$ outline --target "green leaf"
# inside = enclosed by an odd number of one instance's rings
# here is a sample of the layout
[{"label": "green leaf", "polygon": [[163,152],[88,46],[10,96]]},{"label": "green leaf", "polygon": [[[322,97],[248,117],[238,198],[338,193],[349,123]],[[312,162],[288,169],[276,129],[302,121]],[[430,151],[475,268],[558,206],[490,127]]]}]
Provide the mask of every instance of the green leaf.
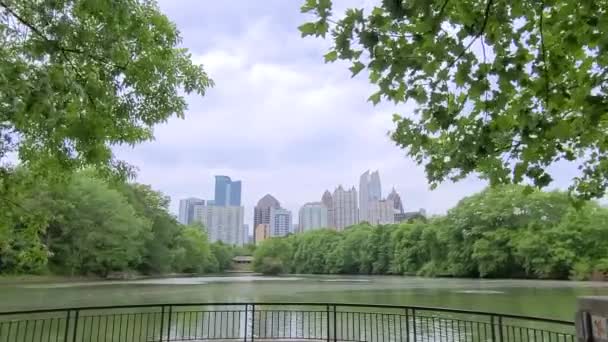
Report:
[{"label": "green leaf", "polygon": [[375,105],[379,103],[381,99],[381,92],[375,92],[375,93],[371,95],[368,99],[368,101],[373,103]]},{"label": "green leaf", "polygon": [[336,61],[337,57],[338,57],[337,52],[338,51],[332,50],[324,55],[325,61],[326,63],[331,62],[332,62]]},{"label": "green leaf", "polygon": [[299,31],[301,32],[301,36],[304,37],[311,35],[316,34],[317,30],[316,23],[312,22],[308,22],[308,23],[303,24],[298,27]]},{"label": "green leaf", "polygon": [[353,77],[357,75],[360,71],[364,69],[364,64],[358,61],[357,61],[353,63],[353,65],[348,69],[350,70],[352,74],[351,77]]}]

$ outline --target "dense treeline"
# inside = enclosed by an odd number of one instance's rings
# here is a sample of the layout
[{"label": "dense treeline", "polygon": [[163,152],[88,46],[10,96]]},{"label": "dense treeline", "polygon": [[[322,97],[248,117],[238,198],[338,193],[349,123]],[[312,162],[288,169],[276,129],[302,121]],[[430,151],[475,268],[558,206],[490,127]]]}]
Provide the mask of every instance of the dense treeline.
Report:
[{"label": "dense treeline", "polygon": [[183,273],[203,273],[220,272],[229,267],[233,254],[233,247],[218,243],[210,244],[202,226],[182,226],[168,210],[169,198],[146,185],[104,180],[92,171],[79,172],[56,184],[36,182],[26,169],[16,169],[11,176],[11,193],[6,193],[0,213],[0,273],[21,274],[52,273],[70,275],[90,275],[107,276],[115,272],[150,274]]},{"label": "dense treeline", "polygon": [[516,186],[503,186],[489,189],[462,200],[444,216],[406,223],[373,227],[367,224],[353,226],[341,232],[326,229],[265,241],[255,252],[254,269],[263,273],[389,274],[414,274],[432,276],[482,277],[513,277],[567,279],[586,279],[608,272],[608,209],[591,202],[575,209],[565,192],[535,192],[525,195],[524,188]]}]

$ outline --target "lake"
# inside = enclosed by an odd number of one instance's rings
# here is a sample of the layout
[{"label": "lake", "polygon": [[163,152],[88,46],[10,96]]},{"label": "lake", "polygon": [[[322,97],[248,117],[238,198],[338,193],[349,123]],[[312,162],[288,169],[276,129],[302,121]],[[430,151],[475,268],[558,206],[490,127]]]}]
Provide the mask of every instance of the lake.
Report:
[{"label": "lake", "polygon": [[87,306],[157,303],[279,301],[280,302],[335,302],[412,305],[456,308],[546,317],[572,320],[577,297],[585,295],[608,295],[608,283],[591,282],[521,280],[485,280],[429,278],[386,276],[299,276],[269,277],[248,275],[233,276],[151,279],[131,281],[102,281],[16,284],[0,284],[0,311]]}]

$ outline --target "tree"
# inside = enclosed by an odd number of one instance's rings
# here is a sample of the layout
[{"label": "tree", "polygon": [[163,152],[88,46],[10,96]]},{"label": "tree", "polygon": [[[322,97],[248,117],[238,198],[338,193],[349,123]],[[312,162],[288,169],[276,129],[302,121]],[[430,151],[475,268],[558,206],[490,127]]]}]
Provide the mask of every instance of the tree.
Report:
[{"label": "tree", "polygon": [[297,238],[297,234],[288,238],[272,238],[264,241],[255,249],[253,267],[255,272],[263,273],[266,269],[268,262],[266,261],[272,261],[272,263],[280,263],[283,272],[290,272],[291,268],[290,263],[292,259],[294,251],[292,244],[292,239]]},{"label": "tree", "polygon": [[542,231],[559,224],[564,214],[572,208],[567,195],[559,192],[546,192],[536,191],[528,195],[524,195],[522,186],[502,186],[488,189],[460,201],[457,206],[449,211],[446,218],[444,237],[448,245],[447,263],[451,274],[458,276],[491,276],[495,277],[506,276],[516,276],[521,271],[521,265],[514,261],[515,255],[512,240],[530,229],[537,231]]},{"label": "tree", "polygon": [[18,153],[19,160],[33,172],[56,176],[66,170],[76,170],[87,164],[96,166],[100,171],[124,174],[131,170],[122,162],[114,159],[110,146],[122,144],[135,144],[152,138],[152,127],[174,115],[182,117],[187,105],[181,92],[202,94],[213,84],[200,65],[195,65],[186,49],[178,47],[182,40],[174,24],[160,12],[154,1],[144,0],[91,1],[87,0],[43,1],[0,0],[0,111],[0,180],[11,175],[6,165],[10,153]]},{"label": "tree", "polygon": [[383,100],[399,103],[417,103],[414,113],[394,114],[395,127],[391,139],[419,164],[423,164],[432,187],[446,180],[459,180],[472,173],[477,173],[489,179],[491,184],[520,183],[528,180],[538,187],[548,186],[553,181],[547,167],[561,160],[579,162],[581,172],[570,185],[571,194],[581,199],[598,198],[605,193],[608,182],[608,24],[605,18],[608,4],[605,0],[588,2],[468,0],[384,0],[370,11],[355,8],[347,10],[342,18],[333,17],[331,0],[305,0],[301,12],[313,14],[316,19],[299,26],[302,36],[324,36],[331,31],[333,45],[325,57],[326,63],[340,59],[350,61],[353,77],[367,68],[370,82],[377,85],[377,91],[368,98],[375,104]]},{"label": "tree", "polygon": [[271,257],[265,257],[257,264],[256,271],[265,275],[277,275],[285,272],[285,268],[282,261],[280,259]]},{"label": "tree", "polygon": [[87,173],[79,173],[73,177],[62,195],[65,204],[60,207],[48,229],[47,246],[53,255],[51,261],[64,271],[73,274],[94,274],[105,276],[114,271],[124,271],[133,269],[141,262],[146,240],[150,238],[150,222],[136,215],[135,210],[118,191],[111,189],[101,180]]},{"label": "tree", "polygon": [[177,241],[174,259],[174,267],[177,272],[184,273],[193,273],[200,274],[208,271],[213,264],[211,250],[207,236],[201,226],[195,225],[182,227]]},{"label": "tree", "polygon": [[133,207],[139,217],[146,218],[152,222],[151,229],[152,237],[146,241],[143,255],[142,262],[139,266],[139,270],[145,273],[161,274],[166,273],[172,270],[174,253],[181,231],[180,225],[172,214],[169,213],[169,208],[170,198],[146,185],[134,183],[114,182],[112,186],[122,193]]},{"label": "tree", "polygon": [[230,268],[232,264],[233,252],[231,246],[224,244],[221,240],[211,244],[211,249],[212,253],[215,258],[217,267],[216,272],[222,272]]}]

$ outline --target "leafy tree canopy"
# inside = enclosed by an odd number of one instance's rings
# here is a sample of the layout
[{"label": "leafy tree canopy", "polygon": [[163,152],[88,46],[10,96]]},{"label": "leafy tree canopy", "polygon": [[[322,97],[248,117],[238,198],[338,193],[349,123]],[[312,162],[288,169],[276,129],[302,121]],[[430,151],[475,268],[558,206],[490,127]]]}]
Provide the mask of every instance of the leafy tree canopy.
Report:
[{"label": "leafy tree canopy", "polygon": [[186,102],[180,92],[203,94],[212,83],[201,66],[194,64],[187,50],[178,46],[182,40],[174,24],[160,12],[153,0],[82,0],[34,1],[0,0],[0,142],[0,183],[9,173],[4,166],[11,156],[17,154],[20,161],[31,169],[53,175],[89,164],[107,172],[128,173],[130,168],[122,162],[114,159],[110,147],[117,144],[133,144],[151,139],[153,125],[165,121],[172,115],[182,116],[186,108]]},{"label": "leafy tree canopy", "polygon": [[375,104],[384,100],[400,103],[413,102],[417,104],[414,113],[394,114],[395,128],[390,137],[418,163],[425,165],[428,179],[432,187],[445,180],[458,180],[475,171],[488,178],[492,184],[530,182],[539,187],[547,186],[552,180],[547,167],[561,160],[579,162],[580,173],[571,184],[570,193],[581,200],[603,196],[608,185],[608,36],[608,0],[593,1],[415,0],[383,0],[369,12],[356,8],[347,10],[344,16],[336,18],[332,12],[332,0],[306,0],[301,10],[315,16],[315,20],[299,26],[302,36],[325,36],[329,32],[334,44],[325,56],[326,63],[340,59],[350,61],[353,77],[367,68],[370,82],[377,85],[377,91],[368,98]]}]

